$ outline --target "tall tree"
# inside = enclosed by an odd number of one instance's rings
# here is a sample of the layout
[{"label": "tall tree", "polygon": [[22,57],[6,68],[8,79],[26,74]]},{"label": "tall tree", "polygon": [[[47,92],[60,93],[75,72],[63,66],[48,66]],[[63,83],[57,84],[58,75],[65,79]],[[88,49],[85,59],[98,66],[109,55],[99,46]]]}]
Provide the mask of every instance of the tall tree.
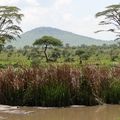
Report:
[{"label": "tall tree", "polygon": [[120,39],[120,4],[115,4],[113,5],[107,6],[104,11],[100,12],[99,11],[96,15],[96,17],[101,17],[105,20],[103,20],[98,24],[101,25],[108,25],[111,27],[109,29],[105,30],[99,30],[95,32],[107,31],[115,33],[117,37],[117,39]]},{"label": "tall tree", "polygon": [[41,38],[36,40],[33,44],[34,45],[38,45],[39,46],[43,45],[44,47],[44,54],[46,58],[47,63],[49,60],[47,53],[48,46],[62,46],[62,44],[61,40],[58,39],[51,36],[44,36]]},{"label": "tall tree", "polygon": [[20,9],[14,6],[0,6],[0,42],[1,44],[5,44],[6,40],[7,41],[15,40],[16,36],[21,37],[19,36],[22,31],[22,29],[18,26],[20,23],[22,19],[23,15],[23,14],[20,13]]}]

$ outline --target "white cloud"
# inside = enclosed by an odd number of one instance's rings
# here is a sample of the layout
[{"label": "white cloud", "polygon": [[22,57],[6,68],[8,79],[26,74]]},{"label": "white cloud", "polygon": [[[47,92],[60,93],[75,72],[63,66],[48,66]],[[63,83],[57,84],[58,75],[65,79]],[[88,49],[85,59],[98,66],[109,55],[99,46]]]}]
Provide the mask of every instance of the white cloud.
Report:
[{"label": "white cloud", "polygon": [[25,0],[28,6],[39,6],[39,2],[36,0]]},{"label": "white cloud", "polygon": [[[64,9],[59,7],[60,10],[54,10],[56,9],[56,5],[55,7],[56,1],[55,4],[53,4],[53,6],[47,7],[40,6],[40,4],[36,1],[38,0],[35,0],[33,3],[33,0],[26,0],[26,4],[28,5],[27,7],[23,9],[24,19],[23,17],[22,27],[24,31],[26,31],[36,27],[45,26],[53,26],[55,27],[61,25],[63,26],[65,23],[69,22],[72,17],[71,13],[70,13]],[[60,4],[65,6],[66,4],[66,7],[71,0],[57,0],[57,4],[59,3]]]},{"label": "white cloud", "polygon": [[71,2],[72,4],[72,0],[56,0],[54,4],[54,5],[56,9],[60,9],[70,4]]},{"label": "white cloud", "polygon": [[70,22],[72,18],[73,17],[71,13],[64,13],[63,16],[63,20],[66,22]]},{"label": "white cloud", "polygon": [[24,16],[23,20],[22,25],[25,31],[28,30],[29,30],[34,27],[38,27],[45,23],[48,19],[46,17],[48,16],[49,12],[47,8],[41,7],[37,6],[39,7],[33,7],[33,5],[31,10],[31,7],[24,9],[24,13],[23,11]]},{"label": "white cloud", "polygon": [[20,0],[0,0],[0,5],[14,5],[12,4],[16,5]]},{"label": "white cloud", "polygon": [[114,34],[113,34],[110,32],[105,32],[107,33],[103,32],[99,33],[95,33],[95,31],[105,29],[106,27],[98,25],[98,24],[100,20],[95,19],[94,16],[85,16],[87,17],[78,18],[72,17],[71,22],[70,29],[69,27],[70,31],[71,31],[78,34],[91,37],[99,39],[107,40],[111,40],[115,38]]}]

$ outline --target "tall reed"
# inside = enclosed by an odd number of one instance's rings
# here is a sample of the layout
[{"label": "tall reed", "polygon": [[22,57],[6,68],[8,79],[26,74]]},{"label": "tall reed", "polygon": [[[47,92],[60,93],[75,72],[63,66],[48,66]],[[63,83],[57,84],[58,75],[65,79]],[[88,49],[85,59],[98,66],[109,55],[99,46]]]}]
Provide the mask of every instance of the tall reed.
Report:
[{"label": "tall reed", "polygon": [[37,106],[66,106],[74,104],[83,105],[93,105],[107,103],[120,103],[120,80],[119,76],[120,72],[120,67],[107,67],[92,65],[88,65],[80,67],[75,67],[71,65],[63,64],[65,65],[49,65],[45,67],[25,68],[17,68],[9,67],[6,69],[1,69],[0,72],[0,104],[18,105]]}]

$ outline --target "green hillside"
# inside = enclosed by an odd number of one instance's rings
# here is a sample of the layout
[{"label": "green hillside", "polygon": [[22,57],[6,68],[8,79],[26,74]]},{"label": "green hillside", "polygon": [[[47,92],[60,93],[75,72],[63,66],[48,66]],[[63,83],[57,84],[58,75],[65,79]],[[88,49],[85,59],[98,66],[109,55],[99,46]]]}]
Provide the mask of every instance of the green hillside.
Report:
[{"label": "green hillside", "polygon": [[59,29],[48,27],[39,27],[24,33],[24,34],[21,35],[21,40],[20,38],[16,38],[18,39],[10,44],[12,44],[17,47],[22,47],[26,45],[32,45],[35,39],[39,38],[45,35],[47,35],[55,37],[62,40],[64,45],[67,43],[69,43],[70,46],[79,46],[83,44],[88,45],[95,45],[110,44],[114,42],[112,41],[104,41],[88,37],[80,35],[75,34],[71,32],[64,31]]}]

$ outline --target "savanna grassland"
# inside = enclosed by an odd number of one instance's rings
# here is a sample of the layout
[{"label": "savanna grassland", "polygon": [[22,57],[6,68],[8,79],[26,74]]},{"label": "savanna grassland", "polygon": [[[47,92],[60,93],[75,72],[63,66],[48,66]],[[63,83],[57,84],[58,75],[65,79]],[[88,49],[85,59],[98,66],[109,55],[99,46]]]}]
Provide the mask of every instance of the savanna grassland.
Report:
[{"label": "savanna grassland", "polygon": [[120,67],[119,63],[120,55],[119,45],[115,45],[107,46],[108,45],[98,46],[87,46],[83,45],[80,47],[70,47],[70,46],[54,48],[48,48],[47,52],[49,60],[47,63],[43,52],[44,48],[26,46],[22,49],[17,49],[11,46],[4,47],[0,55],[1,70],[0,71],[0,104],[18,105],[23,106],[23,105],[34,106],[67,106],[75,104],[82,105],[94,105],[107,103],[112,104],[119,104],[120,100],[120,80],[119,75],[120,71]]},{"label": "savanna grassland", "polygon": [[75,104],[80,105],[95,105],[107,103],[112,104],[120,104],[120,48],[120,41],[119,43],[120,35],[120,4],[115,4],[117,5],[112,5],[105,8],[105,11],[99,12],[96,15],[96,17],[101,17],[106,18],[98,24],[103,25],[111,25],[115,26],[106,30],[99,30],[96,32],[107,31],[112,32],[116,34],[116,40],[115,44],[104,44],[100,46],[94,45],[89,46],[85,45],[76,46],[70,45],[68,42],[65,46],[60,39],[45,35],[35,40],[34,41],[31,46],[26,45],[20,48],[16,48],[11,45],[5,45],[9,42],[16,39],[17,36],[19,39],[22,32],[22,30],[19,25],[24,15],[21,13],[20,9],[14,6],[0,6],[0,104],[27,106],[50,106],[54,107],[67,106]]}]

